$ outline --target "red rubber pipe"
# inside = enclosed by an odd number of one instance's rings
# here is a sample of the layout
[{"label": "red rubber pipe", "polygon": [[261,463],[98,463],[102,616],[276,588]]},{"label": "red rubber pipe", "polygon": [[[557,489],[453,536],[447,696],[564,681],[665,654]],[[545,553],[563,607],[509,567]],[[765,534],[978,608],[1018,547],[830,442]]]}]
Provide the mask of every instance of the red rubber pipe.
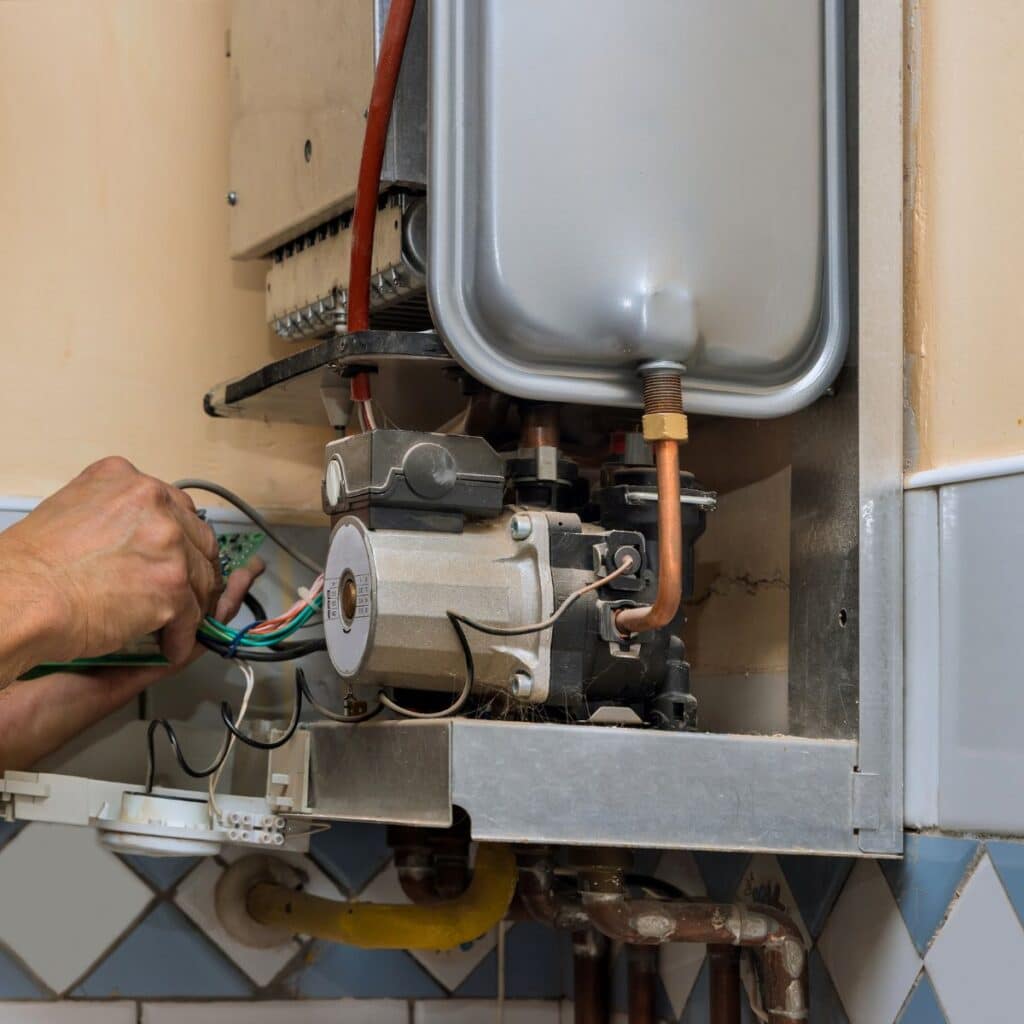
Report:
[{"label": "red rubber pipe", "polygon": [[371,93],[356,190],[353,214],[348,296],[347,330],[351,332],[367,330],[369,326],[370,283],[374,233],[384,152],[400,68],[416,0],[392,0],[384,29]]}]

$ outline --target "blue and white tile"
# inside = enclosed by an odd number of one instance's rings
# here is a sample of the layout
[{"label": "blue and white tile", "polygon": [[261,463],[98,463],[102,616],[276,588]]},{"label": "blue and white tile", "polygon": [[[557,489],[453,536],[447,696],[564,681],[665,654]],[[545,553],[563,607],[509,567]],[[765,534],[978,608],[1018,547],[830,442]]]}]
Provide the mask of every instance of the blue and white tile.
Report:
[{"label": "blue and white tile", "polygon": [[313,999],[339,999],[348,997],[358,999],[402,998],[431,1000],[445,997],[446,993],[408,952],[397,950],[367,949],[325,942],[314,942],[286,974],[284,988],[297,996]]},{"label": "blue and white tile", "polygon": [[[0,1000],[43,999],[50,999],[50,994],[39,980],[33,977],[29,971],[10,954],[6,950],[0,949]],[[0,1015],[0,1021],[5,1019]]]},{"label": "blue and white tile", "polygon": [[[673,943],[663,946],[660,952],[659,971],[663,987],[674,1016],[678,1018],[686,1005],[706,955],[706,946],[700,944]],[[701,898],[708,895],[703,877],[692,854],[680,851],[672,851],[664,854],[660,857],[655,870],[655,877],[671,884],[691,898]]]},{"label": "blue and white tile", "polygon": [[779,855],[777,859],[787,880],[803,919],[807,931],[813,940],[817,940],[823,929],[828,916],[854,864],[853,858],[800,855]]},{"label": "blue and white tile", "polygon": [[890,886],[918,952],[923,956],[945,915],[969,866],[975,857],[979,847],[977,840],[940,836],[927,836],[907,832],[904,842],[904,853],[902,859],[879,861],[880,867]]},{"label": "blue and white tile", "polygon": [[989,856],[985,855],[981,859],[932,944],[924,961],[949,1024],[1001,1024],[1021,1017],[1020,977],[1024,961],[1024,931]]},{"label": "blue and white tile", "polygon": [[986,844],[986,849],[1001,880],[1009,898],[1024,927],[1024,843],[1009,841],[991,841]]},{"label": "blue and white tile", "polygon": [[737,888],[747,868],[751,857],[749,853],[696,852],[692,854],[703,879],[708,897],[716,901],[730,902],[734,899]]},{"label": "blue and white tile", "polygon": [[[563,1001],[560,1005],[561,1014],[560,1018],[560,1024],[575,1024],[575,1007],[573,1001]],[[610,1024],[628,1024],[628,1017],[627,1013],[615,1012],[611,1014]],[[663,1024],[659,1020],[658,1024]]]},{"label": "blue and white tile", "polygon": [[818,946],[851,1024],[887,1024],[895,1019],[920,970],[921,962],[891,891],[877,864],[871,860],[861,860],[854,866],[824,929]]},{"label": "blue and white tile", "polygon": [[156,857],[132,855],[124,855],[120,858],[150,883],[160,892],[165,892],[171,889],[193,868],[201,861],[197,858],[187,857]]},{"label": "blue and white tile", "polygon": [[[563,978],[564,954],[569,942],[568,933],[549,928],[529,920],[505,926],[505,994],[508,999],[558,999],[571,979]],[[494,949],[453,993],[458,998],[491,998],[497,996],[498,978],[498,950]]]},{"label": "blue and white tile", "polygon": [[817,949],[811,949],[808,958],[808,979],[809,985],[810,1019],[825,1024],[849,1024],[847,1016],[833,982]]},{"label": "blue and white tile", "polygon": [[[411,950],[411,955],[447,990],[455,992],[497,945],[497,928],[493,928],[483,936],[452,950],[434,951]],[[360,893],[359,900],[367,902],[405,904],[410,903],[402,889],[393,862]]]},{"label": "blue and white tile", "polygon": [[911,993],[898,1019],[896,1024],[949,1024],[940,1005],[933,985],[926,971],[922,971],[917,983]]},{"label": "blue and white tile", "polygon": [[744,902],[761,903],[778,909],[791,918],[800,931],[806,948],[810,948],[812,941],[798,904],[793,894],[788,881],[776,857],[770,854],[756,854],[750,861],[737,889],[737,900]]},{"label": "blue and white tile", "polygon": [[386,840],[386,826],[369,823],[344,822],[333,824],[329,830],[315,835],[311,838],[310,853],[314,860],[331,876],[353,894],[359,893],[372,878],[382,869],[389,859],[391,852]]},{"label": "blue and white tile", "polygon": [[244,998],[252,995],[252,988],[243,975],[171,904],[161,901],[95,968],[74,991],[76,998],[107,999],[114,997],[134,997],[144,999],[175,998]]},{"label": "blue and white tile", "polygon": [[23,1003],[0,1002],[0,1020],[5,1024],[137,1024],[137,1006],[131,1002],[106,1002],[93,1004],[73,1002]]},{"label": "blue and white tile", "polygon": [[679,1018],[680,1024],[703,1024],[710,1019],[710,968],[706,959],[701,966],[683,1011]]},{"label": "blue and white tile", "polygon": [[[257,949],[244,945],[227,932],[218,918],[215,907],[215,889],[224,869],[215,858],[206,858],[180,884],[174,896],[175,903],[260,987],[269,984],[301,950],[302,942],[291,937],[274,947]],[[341,900],[343,896],[334,882],[308,857],[293,853],[276,853],[275,857],[293,865],[306,876],[305,891],[328,899]],[[250,854],[243,847],[225,848],[222,855],[226,860],[234,861]]]},{"label": "blue and white tile", "polygon": [[403,1000],[347,1000],[315,1001],[311,1000],[293,1001],[234,1002],[190,1004],[186,1003],[146,1003],[141,1008],[141,1024],[280,1024],[382,1024],[408,1024],[409,1014],[408,1004]]},{"label": "blue and white tile", "polygon": [[0,850],[0,937],[53,991],[62,992],[75,982],[147,907],[153,891],[114,855],[100,846],[93,829],[31,823]]}]

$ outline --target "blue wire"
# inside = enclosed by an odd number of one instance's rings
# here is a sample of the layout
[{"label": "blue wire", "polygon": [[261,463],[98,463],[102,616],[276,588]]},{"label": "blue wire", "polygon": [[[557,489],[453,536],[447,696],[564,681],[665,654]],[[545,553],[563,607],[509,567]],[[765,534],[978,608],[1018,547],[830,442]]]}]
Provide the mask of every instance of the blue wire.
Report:
[{"label": "blue wire", "polygon": [[252,629],[261,624],[261,620],[254,620],[236,632],[236,635],[230,643],[225,653],[224,657],[231,659],[237,657],[239,647],[245,635]]}]

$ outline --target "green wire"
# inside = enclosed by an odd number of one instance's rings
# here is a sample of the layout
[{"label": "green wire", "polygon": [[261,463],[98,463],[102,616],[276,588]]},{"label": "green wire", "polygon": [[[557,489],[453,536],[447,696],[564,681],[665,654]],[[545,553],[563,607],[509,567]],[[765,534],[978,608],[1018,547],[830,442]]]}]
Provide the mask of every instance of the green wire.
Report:
[{"label": "green wire", "polygon": [[300,629],[321,609],[323,599],[319,597],[298,614],[293,621],[267,634],[255,636],[243,634],[239,640],[239,632],[210,617],[206,618],[200,628],[203,633],[230,644],[238,640],[238,647],[251,647],[255,648],[271,646],[291,636]]}]

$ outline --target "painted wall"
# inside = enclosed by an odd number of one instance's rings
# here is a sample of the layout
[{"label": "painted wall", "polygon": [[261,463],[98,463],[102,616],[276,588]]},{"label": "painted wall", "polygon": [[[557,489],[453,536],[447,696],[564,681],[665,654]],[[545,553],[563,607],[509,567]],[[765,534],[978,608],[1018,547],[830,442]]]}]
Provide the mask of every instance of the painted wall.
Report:
[{"label": "painted wall", "polygon": [[118,452],[165,479],[187,474],[215,477],[266,508],[319,508],[319,464],[326,433],[316,429],[208,419],[200,406],[206,388],[289,351],[271,338],[263,321],[263,264],[233,264],[228,258],[228,139],[229,63],[225,52],[230,3],[222,0],[168,4],[154,0],[13,0],[0,4],[0,347],[0,433],[6,441],[0,467],[0,494],[35,496],[48,493],[97,457]]},{"label": "painted wall", "polygon": [[1012,455],[1024,451],[1024,403],[1020,383],[1024,375],[1024,289],[1020,286],[1024,259],[1024,138],[1019,117],[1024,104],[1024,6],[1016,0],[990,0],[980,5],[954,0],[908,0],[908,55],[912,75],[908,89],[908,182],[912,216],[908,217],[907,350],[918,450],[911,449],[911,468],[924,469],[976,459]]}]

